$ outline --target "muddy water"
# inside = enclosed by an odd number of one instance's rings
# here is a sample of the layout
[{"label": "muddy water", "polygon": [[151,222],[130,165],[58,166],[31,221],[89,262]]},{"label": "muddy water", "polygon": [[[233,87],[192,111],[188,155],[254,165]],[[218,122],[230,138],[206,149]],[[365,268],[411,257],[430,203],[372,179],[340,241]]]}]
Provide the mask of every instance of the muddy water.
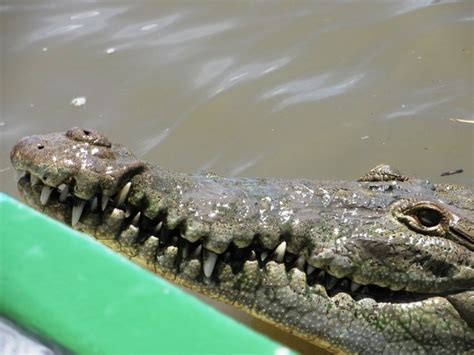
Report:
[{"label": "muddy water", "polygon": [[[96,128],[128,146],[141,157],[177,171],[211,170],[225,176],[299,177],[323,179],[354,179],[381,161],[392,164],[408,175],[429,179],[434,182],[450,182],[474,185],[474,147],[473,66],[473,2],[421,1],[352,3],[316,2],[232,2],[98,1],[3,1],[0,6],[1,58],[0,178],[2,190],[17,197],[8,158],[10,148],[19,137],[34,133],[65,130],[73,126]],[[247,317],[237,314],[238,318],[301,351],[310,352],[311,348]],[[442,171],[464,169],[462,174],[440,177]]]}]

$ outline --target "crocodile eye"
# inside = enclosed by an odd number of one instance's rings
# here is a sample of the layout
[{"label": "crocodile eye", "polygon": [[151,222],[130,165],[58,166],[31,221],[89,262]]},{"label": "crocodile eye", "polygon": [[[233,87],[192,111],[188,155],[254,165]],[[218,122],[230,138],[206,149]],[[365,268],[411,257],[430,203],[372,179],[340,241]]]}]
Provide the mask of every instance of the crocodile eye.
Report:
[{"label": "crocodile eye", "polygon": [[393,212],[395,217],[401,222],[411,229],[417,232],[428,235],[439,235],[437,236],[445,235],[449,226],[450,214],[447,210],[430,201],[415,202],[411,201],[402,201]]},{"label": "crocodile eye", "polygon": [[428,208],[421,208],[416,212],[416,216],[419,222],[420,223],[424,226],[429,228],[434,227],[439,224],[442,220],[442,216],[440,212],[436,210]]}]

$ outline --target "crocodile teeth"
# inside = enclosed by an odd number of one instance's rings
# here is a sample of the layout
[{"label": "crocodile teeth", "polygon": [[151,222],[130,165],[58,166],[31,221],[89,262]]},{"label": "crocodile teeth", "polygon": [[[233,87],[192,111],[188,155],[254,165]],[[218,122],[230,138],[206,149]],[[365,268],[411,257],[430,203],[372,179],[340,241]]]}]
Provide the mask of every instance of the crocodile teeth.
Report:
[{"label": "crocodile teeth", "polygon": [[335,287],[338,281],[338,279],[334,277],[330,276],[328,281],[327,284],[327,289],[330,290]]},{"label": "crocodile teeth", "polygon": [[72,212],[72,214],[71,225],[74,226],[79,222],[81,216],[85,205],[85,201],[83,200],[76,200],[73,207]]},{"label": "crocodile teeth", "polygon": [[101,200],[101,208],[103,212],[106,209],[108,202],[110,196],[103,194]]},{"label": "crocodile teeth", "polygon": [[117,195],[117,201],[116,203],[117,207],[121,206],[125,201],[127,197],[130,190],[131,184],[131,182],[128,182]]},{"label": "crocodile teeth", "polygon": [[307,275],[310,275],[315,269],[316,268],[311,265],[309,264],[308,263],[306,271]]},{"label": "crocodile teeth", "polygon": [[200,246],[197,246],[195,250],[193,252],[191,256],[194,257],[199,257],[201,253],[202,249],[202,245],[198,245]]},{"label": "crocodile teeth", "polygon": [[300,255],[302,256],[299,256],[295,263],[295,267],[299,269],[304,271],[304,266],[306,262],[306,259],[304,255]]},{"label": "crocodile teeth", "polygon": [[68,195],[69,190],[69,186],[65,184],[62,184],[58,186],[58,190],[60,191],[59,201],[62,202],[64,202],[66,199]]},{"label": "crocodile teeth", "polygon": [[361,285],[353,281],[351,281],[351,287],[350,285],[351,292],[356,292],[361,286]]},{"label": "crocodile teeth", "polygon": [[98,201],[97,197],[94,197],[91,202],[90,210],[92,211],[96,211],[98,206]]},{"label": "crocodile teeth", "polygon": [[171,232],[170,230],[166,228],[162,228],[161,231],[159,239],[160,239],[160,244],[163,245],[167,244],[170,236],[171,236]]},{"label": "crocodile teeth", "polygon": [[267,258],[268,254],[268,252],[263,251],[262,253],[261,251],[260,257],[261,261],[263,261]]},{"label": "crocodile teeth", "polygon": [[274,254],[274,260],[277,262],[281,263],[283,260],[285,255],[286,249],[286,245],[287,245],[285,241],[279,244],[279,246],[275,249]]},{"label": "crocodile teeth", "polygon": [[133,226],[134,225],[138,225],[139,220],[141,215],[141,212],[138,212],[134,217],[132,221]]},{"label": "crocodile teeth", "polygon": [[46,204],[48,201],[52,191],[54,190],[50,187],[46,185],[44,185],[42,189],[40,197],[40,201],[42,205],[46,205]]},{"label": "crocodile teeth", "polygon": [[31,186],[35,186],[40,180],[39,178],[32,174],[30,178]]},{"label": "crocodile teeth", "polygon": [[204,261],[203,269],[205,276],[209,278],[211,276],[215,266],[217,258],[217,254],[213,252],[209,251],[208,250],[205,254]]},{"label": "crocodile teeth", "polygon": [[179,250],[180,250],[182,258],[186,259],[188,257],[189,253],[189,247],[190,243],[181,235],[180,241],[179,239],[180,245]]},{"label": "crocodile teeth", "polygon": [[160,232],[161,228],[162,228],[163,222],[161,221],[156,225],[155,230],[156,233]]}]

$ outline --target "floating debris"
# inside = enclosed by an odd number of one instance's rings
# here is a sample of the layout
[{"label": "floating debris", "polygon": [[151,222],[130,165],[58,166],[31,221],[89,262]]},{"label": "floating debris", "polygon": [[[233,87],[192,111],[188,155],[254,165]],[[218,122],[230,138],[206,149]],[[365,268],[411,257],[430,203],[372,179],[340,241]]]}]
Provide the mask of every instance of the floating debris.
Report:
[{"label": "floating debris", "polygon": [[450,171],[443,172],[439,175],[442,176],[447,176],[457,174],[463,173],[463,169],[456,169],[458,170]]},{"label": "floating debris", "polygon": [[455,118],[449,118],[450,121],[457,122],[465,123],[474,124],[474,120],[461,119]]},{"label": "floating debris", "polygon": [[83,106],[86,102],[86,97],[77,97],[73,99],[72,98],[71,105],[79,107],[79,106]]}]

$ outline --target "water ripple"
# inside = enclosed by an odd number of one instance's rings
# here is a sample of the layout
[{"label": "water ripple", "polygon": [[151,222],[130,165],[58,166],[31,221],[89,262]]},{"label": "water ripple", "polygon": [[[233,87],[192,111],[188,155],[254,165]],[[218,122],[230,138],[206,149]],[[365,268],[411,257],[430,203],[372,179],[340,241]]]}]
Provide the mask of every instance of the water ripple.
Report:
[{"label": "water ripple", "polygon": [[235,24],[229,21],[211,24],[188,28],[184,30],[175,32],[164,36],[153,43],[159,45],[175,45],[190,41],[199,39],[204,38],[215,35],[234,27]]},{"label": "water ripple", "polygon": [[236,85],[241,82],[260,78],[263,76],[279,69],[291,62],[291,57],[280,57],[282,58],[275,59],[268,62],[254,62],[250,64],[246,64],[241,66],[227,75],[210,93],[209,97],[212,97]]},{"label": "water ripple", "polygon": [[336,75],[329,73],[325,73],[310,78],[291,81],[282,85],[276,87],[271,90],[264,93],[261,97],[264,100],[281,96],[287,96],[274,107],[273,112],[279,111],[293,105],[308,102],[321,100],[344,93],[347,90],[355,86],[365,77],[365,73],[358,73],[343,79],[344,80],[338,80],[333,77]]},{"label": "water ripple", "polygon": [[144,22],[138,23],[134,23],[126,26],[115,33],[112,37],[122,39],[128,38],[139,37],[151,33],[155,33],[169,26],[174,24],[185,17],[183,13],[173,13],[160,18],[158,18]]}]

